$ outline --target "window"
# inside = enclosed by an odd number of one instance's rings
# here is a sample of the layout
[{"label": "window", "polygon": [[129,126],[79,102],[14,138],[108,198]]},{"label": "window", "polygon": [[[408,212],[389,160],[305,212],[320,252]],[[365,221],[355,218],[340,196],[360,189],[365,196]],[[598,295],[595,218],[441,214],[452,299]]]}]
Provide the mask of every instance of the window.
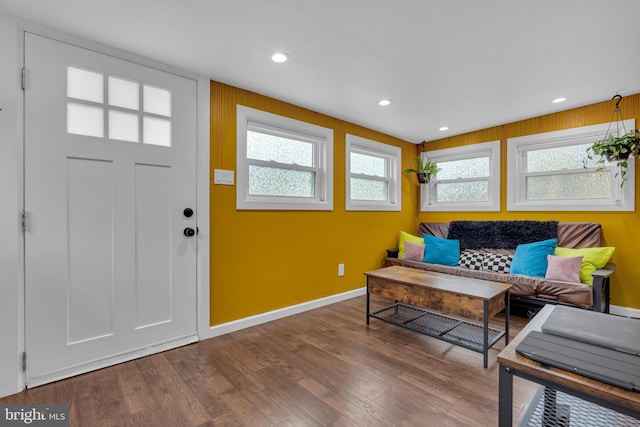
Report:
[{"label": "window", "polygon": [[437,163],[438,171],[429,184],[421,184],[421,211],[500,211],[500,141],[489,142],[447,149],[430,151],[422,153],[424,157]]},{"label": "window", "polygon": [[288,210],[333,210],[333,130],[238,105],[237,110],[237,209]]},{"label": "window", "polygon": [[[634,162],[630,162],[627,171],[628,180],[622,187],[617,165],[607,163],[600,172],[596,163],[587,159],[587,149],[595,140],[603,138],[607,134],[608,124],[597,125],[513,138],[508,139],[508,161],[507,210],[521,210],[550,211],[625,211],[634,210]],[[635,120],[626,120],[623,125],[627,129],[634,129]],[[621,122],[619,127],[621,132],[623,127]],[[614,123],[610,129],[617,128]]]},{"label": "window", "polygon": [[114,76],[105,76],[101,73],[71,66],[67,66],[67,133],[71,134],[102,138],[121,141],[170,147],[172,143],[171,136],[171,92],[163,88],[148,85]]},{"label": "window", "polygon": [[400,176],[400,168],[401,148],[346,134],[346,210],[361,211],[399,211],[401,207]]}]

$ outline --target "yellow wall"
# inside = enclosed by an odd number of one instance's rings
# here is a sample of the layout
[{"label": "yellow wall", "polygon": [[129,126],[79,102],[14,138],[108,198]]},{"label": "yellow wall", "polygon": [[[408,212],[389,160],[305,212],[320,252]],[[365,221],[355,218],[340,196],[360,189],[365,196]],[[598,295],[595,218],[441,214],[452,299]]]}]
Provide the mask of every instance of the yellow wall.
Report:
[{"label": "yellow wall", "polygon": [[[419,221],[447,222],[453,220],[485,220],[490,219],[513,220],[528,219],[539,220],[578,221],[600,222],[603,228],[604,245],[617,247],[612,260],[617,266],[617,270],[612,279],[612,304],[622,306],[640,309],[640,270],[637,256],[640,239],[640,215],[636,212],[506,212],[506,144],[508,138],[610,122],[615,103],[611,101],[605,102],[499,126],[427,143],[427,150],[432,150],[497,140],[501,140],[501,211],[479,213],[465,212],[451,213],[447,212],[419,213]],[[636,128],[640,127],[640,93],[632,96],[624,97],[620,105],[624,119],[636,119]],[[636,173],[636,208],[640,207],[638,193],[640,193],[640,173]]]},{"label": "yellow wall", "polygon": [[[211,307],[210,323],[215,325],[359,288],[365,285],[363,272],[380,267],[386,248],[395,247],[399,230],[417,230],[417,184],[405,176],[402,180],[402,212],[345,212],[345,134],[347,133],[401,147],[403,154],[402,164],[406,168],[413,164],[417,149],[413,144],[330,117],[244,90],[216,82],[211,82],[211,183],[213,179],[213,169],[236,170],[236,103],[333,129],[334,133],[334,209],[328,212],[284,211],[236,211],[235,186],[211,185]],[[338,263],[345,263],[345,276],[337,277]]]}]

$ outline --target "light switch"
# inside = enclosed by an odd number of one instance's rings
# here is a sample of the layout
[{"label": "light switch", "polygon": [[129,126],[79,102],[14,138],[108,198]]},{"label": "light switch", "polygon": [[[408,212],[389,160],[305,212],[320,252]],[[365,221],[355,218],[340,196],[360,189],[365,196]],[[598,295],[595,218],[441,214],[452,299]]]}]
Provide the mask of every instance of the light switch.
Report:
[{"label": "light switch", "polygon": [[214,184],[227,185],[234,185],[234,171],[230,170],[214,169]]}]

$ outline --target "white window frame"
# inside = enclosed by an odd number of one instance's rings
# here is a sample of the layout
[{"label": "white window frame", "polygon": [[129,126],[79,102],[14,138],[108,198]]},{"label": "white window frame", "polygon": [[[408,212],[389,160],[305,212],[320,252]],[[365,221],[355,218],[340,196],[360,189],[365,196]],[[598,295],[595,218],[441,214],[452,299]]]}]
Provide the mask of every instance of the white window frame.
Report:
[{"label": "white window frame", "polygon": [[[236,198],[236,208],[240,210],[312,210],[329,211],[333,210],[333,130],[319,126],[255,109],[237,104],[237,139],[236,165],[237,171]],[[302,140],[314,143],[316,163],[313,168],[316,172],[315,198],[272,196],[258,196],[249,194],[249,164],[267,164],[272,163],[280,167],[284,165],[276,162],[260,162],[247,159],[247,130],[251,125],[261,126],[290,137],[298,137]]]},{"label": "white window frame", "polygon": [[[397,147],[356,136],[350,134],[346,134],[345,164],[346,176],[345,180],[346,194],[345,210],[350,211],[401,211],[401,173],[400,168],[401,154],[401,149]],[[384,181],[388,183],[388,201],[361,200],[351,200],[351,178],[363,178],[363,179]],[[370,156],[383,158],[387,160],[387,176],[385,177],[351,173],[351,153],[358,153]]]},{"label": "white window frame", "polygon": [[[622,188],[618,169],[614,164],[608,168],[611,172],[611,191],[612,197],[608,199],[574,199],[552,200],[526,200],[526,154],[528,150],[534,149],[550,148],[589,143],[604,138],[609,128],[610,135],[616,128],[615,124],[601,124],[511,138],[507,139],[507,211],[633,211],[635,207],[635,161],[629,161],[626,176],[627,180]],[[625,129],[635,129],[635,119],[623,120]],[[595,171],[595,167],[583,171]],[[622,127],[620,123],[620,130],[622,134]]]},{"label": "white window frame", "polygon": [[422,153],[423,157],[436,163],[450,161],[470,159],[489,156],[488,200],[480,202],[455,202],[439,203],[435,201],[435,197],[437,186],[439,181],[436,174],[428,184],[421,184],[421,212],[441,211],[445,212],[464,211],[500,211],[500,176],[501,172],[500,167],[500,141],[491,141],[452,148],[429,151]]}]

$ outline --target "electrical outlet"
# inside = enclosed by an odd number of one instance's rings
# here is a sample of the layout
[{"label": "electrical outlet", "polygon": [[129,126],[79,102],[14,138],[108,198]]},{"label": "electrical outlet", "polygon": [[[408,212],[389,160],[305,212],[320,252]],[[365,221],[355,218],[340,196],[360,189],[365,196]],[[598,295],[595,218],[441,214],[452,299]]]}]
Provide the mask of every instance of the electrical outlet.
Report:
[{"label": "electrical outlet", "polygon": [[338,276],[344,276],[344,264],[340,263],[339,265],[338,263]]}]

